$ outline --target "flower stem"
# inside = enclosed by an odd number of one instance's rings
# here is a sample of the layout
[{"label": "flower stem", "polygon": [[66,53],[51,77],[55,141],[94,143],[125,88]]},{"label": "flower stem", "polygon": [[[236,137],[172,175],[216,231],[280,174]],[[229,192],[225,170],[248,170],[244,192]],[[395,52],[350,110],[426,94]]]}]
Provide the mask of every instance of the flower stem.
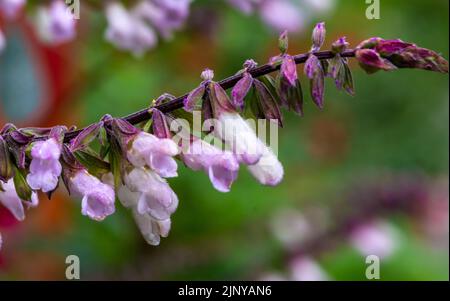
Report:
[{"label": "flower stem", "polygon": [[[183,107],[183,100],[187,97],[188,93],[155,107],[162,112],[167,113],[179,109]],[[146,108],[123,117],[123,119],[134,125],[150,119],[151,115],[148,108]],[[280,67],[279,65],[275,66],[270,64],[267,64],[248,70],[254,78],[256,78],[277,71]],[[235,74],[220,81],[219,83],[224,89],[228,89],[232,87],[242,78],[242,74]],[[334,58],[335,54],[331,51],[320,51],[313,54],[321,60]],[[293,56],[296,64],[303,64],[307,59],[310,53],[304,53]],[[64,141],[68,142],[77,136],[83,129],[77,129],[79,130],[70,131],[66,133]],[[355,50],[351,49],[341,53],[341,57],[355,57]]]}]

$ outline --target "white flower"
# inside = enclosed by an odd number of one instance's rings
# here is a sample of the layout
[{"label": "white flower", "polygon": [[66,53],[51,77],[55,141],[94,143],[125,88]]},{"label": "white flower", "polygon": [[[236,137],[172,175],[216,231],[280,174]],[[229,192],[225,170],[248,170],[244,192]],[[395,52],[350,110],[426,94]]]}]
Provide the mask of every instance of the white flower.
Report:
[{"label": "white flower", "polygon": [[17,220],[22,221],[25,219],[25,215],[24,204],[30,207],[35,207],[38,205],[39,201],[36,193],[32,191],[31,200],[21,200],[16,191],[13,180],[11,178],[8,182],[0,184],[2,189],[0,189],[0,203],[10,211]]},{"label": "white flower", "polygon": [[113,189],[110,185],[103,183],[85,170],[79,170],[74,176],[70,178],[69,186],[71,191],[77,196],[82,197],[82,214],[89,217],[94,220],[101,221],[108,216],[115,212],[115,207],[114,203],[115,199],[115,194]]},{"label": "white flower", "polygon": [[170,188],[166,181],[150,170],[142,168],[135,168],[125,176],[125,186],[119,187],[118,194],[119,199],[124,206],[132,210],[133,216],[145,240],[151,245],[159,245],[160,241],[160,237],[167,237],[169,233],[171,225],[170,215],[176,210],[178,203],[178,198]]},{"label": "white flower", "polygon": [[38,141],[33,144],[31,152],[32,160],[30,166],[30,172],[27,176],[27,182],[33,190],[38,190],[40,189],[44,192],[49,192],[55,189],[58,183],[58,180],[61,173],[62,169],[59,159],[61,152],[60,146],[58,144],[55,139],[51,138],[44,141]]},{"label": "white flower", "polygon": [[179,149],[175,142],[170,139],[161,139],[151,134],[140,132],[131,143],[131,147],[127,154],[129,161],[136,167],[142,167],[147,166],[154,171],[161,177],[177,177],[177,162],[173,157],[179,153]]},{"label": "white flower", "polygon": [[194,170],[202,170],[207,173],[213,186],[219,191],[224,192],[229,192],[233,181],[237,178],[239,167],[239,163],[233,153],[227,151],[223,151],[216,147],[200,139],[196,139],[191,144],[190,142],[189,147],[182,155],[183,160],[188,167]]},{"label": "white flower", "polygon": [[377,221],[375,222],[369,222],[358,227],[351,232],[350,236],[350,240],[353,246],[364,256],[375,255],[381,258],[386,258],[392,255],[397,247],[397,233],[393,227],[385,222],[381,221]]},{"label": "white flower", "polygon": [[219,138],[225,141],[232,150],[240,162],[249,165],[256,164],[260,159],[263,154],[266,147],[262,141],[256,136],[256,134],[249,124],[237,113],[221,112],[216,123],[214,125],[214,134]]},{"label": "white flower", "polygon": [[247,167],[250,172],[261,184],[269,186],[276,186],[282,181],[284,173],[283,167],[275,155],[269,147],[265,146],[263,155],[259,161],[255,164]]}]

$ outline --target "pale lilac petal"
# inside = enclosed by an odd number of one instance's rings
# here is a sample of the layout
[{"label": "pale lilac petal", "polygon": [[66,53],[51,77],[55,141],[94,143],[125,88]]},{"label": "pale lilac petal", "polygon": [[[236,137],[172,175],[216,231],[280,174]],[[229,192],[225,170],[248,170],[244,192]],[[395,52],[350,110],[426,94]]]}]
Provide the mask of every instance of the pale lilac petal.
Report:
[{"label": "pale lilac petal", "polygon": [[256,164],[263,154],[264,150],[264,143],[257,137],[255,132],[249,124],[237,113],[224,113],[219,116],[219,119],[214,128],[214,135],[219,138],[225,141],[239,160],[245,164]]},{"label": "pale lilac petal", "polygon": [[221,192],[229,192],[231,188],[232,183],[234,182],[237,177],[238,172],[236,171],[238,170],[231,170],[224,167],[220,165],[214,165],[210,166],[208,174],[211,181],[215,189],[216,189]]},{"label": "pale lilac petal", "polygon": [[304,18],[298,6],[294,5],[291,1],[283,0],[267,0],[269,1],[264,1],[260,7],[260,12],[261,16],[265,23],[271,26],[275,29],[279,31],[287,30],[290,32],[298,32],[302,27],[304,20]]},{"label": "pale lilac petal", "polygon": [[297,281],[325,281],[329,280],[329,277],[323,269],[319,265],[319,264],[312,259],[308,257],[298,257],[291,261],[290,264],[291,276],[292,280]]},{"label": "pale lilac petal", "polygon": [[136,223],[142,235],[148,244],[156,246],[160,244],[160,237],[167,237],[170,231],[171,224],[171,220],[169,219],[161,221],[154,220],[152,217],[146,214],[141,214],[134,209],[132,212]]},{"label": "pale lilac petal", "polygon": [[82,214],[88,216],[92,219],[97,221],[101,221],[107,217],[115,212],[114,199],[114,193],[111,187],[107,185],[103,184],[104,186],[84,196],[82,200]]},{"label": "pale lilac petal", "polygon": [[396,241],[397,240],[396,233],[392,226],[382,221],[370,222],[356,228],[350,235],[350,240],[354,247],[364,256],[375,255],[381,258],[386,258],[392,255],[397,246]]},{"label": "pale lilac petal", "polygon": [[177,171],[177,164],[176,160],[169,156],[161,154],[155,153],[157,154],[152,154],[150,157],[150,167],[154,170],[162,177],[168,178],[169,177],[176,177],[178,176]]},{"label": "pale lilac petal", "polygon": [[38,9],[36,27],[37,25],[37,31],[43,41],[55,45],[67,42],[74,39],[76,35],[76,24],[74,16],[70,12],[63,0],[56,0],[51,3],[49,7],[42,7]]},{"label": "pale lilac petal", "polygon": [[275,186],[279,184],[283,179],[284,171],[283,167],[275,155],[270,149],[271,148],[266,147],[264,154],[257,164],[249,166],[247,167],[250,172],[261,184],[269,186]]},{"label": "pale lilac petal", "polygon": [[25,219],[25,215],[24,208],[22,201],[18,196],[15,190],[14,184],[11,178],[7,183],[1,183],[4,191],[0,191],[0,203],[10,211],[17,220],[22,221]]},{"label": "pale lilac petal", "polygon": [[99,221],[112,214],[115,212],[115,194],[112,187],[102,182],[98,179],[90,174],[85,170],[80,170],[70,179],[69,186],[72,193],[77,196],[82,197],[82,214],[87,216],[94,220]]}]

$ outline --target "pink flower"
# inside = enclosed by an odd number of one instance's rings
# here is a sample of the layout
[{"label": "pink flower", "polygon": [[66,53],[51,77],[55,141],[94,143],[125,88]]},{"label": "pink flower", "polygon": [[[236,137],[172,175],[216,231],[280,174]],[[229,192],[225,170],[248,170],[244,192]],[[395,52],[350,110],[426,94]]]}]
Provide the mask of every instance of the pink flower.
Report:
[{"label": "pink flower", "polygon": [[303,17],[298,7],[291,2],[286,0],[267,0],[263,1],[260,7],[260,12],[261,16],[265,23],[266,23],[274,28],[279,31],[287,30],[290,32],[297,32],[301,29],[303,21]]},{"label": "pink flower", "polygon": [[270,148],[264,145],[264,151],[262,156],[259,161],[255,164],[247,167],[250,172],[261,184],[269,186],[275,186],[279,184],[282,180],[284,175],[284,170],[282,165]]},{"label": "pink flower", "polygon": [[301,256],[303,257],[298,257],[294,259],[290,262],[291,279],[295,281],[325,281],[329,280],[329,278],[325,271],[321,268],[319,264],[309,257],[305,257]]},{"label": "pink flower", "polygon": [[263,154],[265,147],[264,143],[257,137],[255,132],[252,128],[238,113],[230,112],[222,112],[218,117],[214,127],[214,135],[224,141],[229,146],[240,162],[249,165],[255,164],[259,161]]},{"label": "pink flower", "polygon": [[189,15],[189,7],[192,0],[152,0],[150,1],[142,1],[133,9],[133,13],[136,17],[141,18],[151,24],[165,39],[169,39],[173,36],[173,31],[180,29]]},{"label": "pink flower", "polygon": [[0,183],[2,189],[0,189],[0,203],[10,211],[17,220],[22,221],[25,219],[24,203],[30,207],[36,207],[39,201],[36,193],[34,191],[31,196],[31,200],[21,200],[17,194],[15,188],[14,183],[12,178],[8,182],[4,183]]},{"label": "pink flower", "polygon": [[178,146],[172,140],[167,138],[161,139],[151,134],[140,132],[132,141],[131,147],[127,155],[130,162],[136,167],[142,167],[147,166],[157,173],[160,177],[177,177],[177,164],[174,158],[179,152]]},{"label": "pink flower", "polygon": [[32,160],[30,166],[30,172],[27,176],[27,182],[33,190],[38,190],[40,189],[44,192],[48,192],[52,191],[56,188],[62,169],[59,159],[61,152],[60,146],[58,144],[55,139],[51,138],[45,141],[39,141],[34,143],[31,152]]},{"label": "pink flower", "polygon": [[138,56],[142,55],[145,51],[154,47],[157,42],[157,38],[155,32],[140,18],[127,11],[125,7],[120,3],[115,1],[107,4],[105,11],[108,23],[108,27],[105,33],[105,38],[119,49],[131,51]]},{"label": "pink flower", "polygon": [[69,186],[72,193],[77,196],[82,198],[82,214],[89,217],[94,220],[101,221],[108,216],[115,212],[115,204],[114,206],[115,196],[114,191],[112,187],[103,183],[98,179],[83,169],[76,172],[74,176],[70,178]]},{"label": "pink flower", "polygon": [[140,214],[137,210],[133,209],[132,211],[134,219],[142,235],[148,244],[156,246],[160,244],[160,237],[167,237],[170,231],[171,227],[171,219],[161,220],[157,220],[153,218],[147,214]]},{"label": "pink flower", "polygon": [[64,43],[74,39],[76,34],[76,23],[73,15],[71,14],[63,0],[56,0],[51,3],[49,7],[44,7],[39,9],[37,19],[37,23],[38,31],[42,39],[47,42],[55,45]]},{"label": "pink flower", "polygon": [[202,170],[207,173],[213,186],[219,191],[224,192],[229,192],[233,182],[237,177],[239,168],[239,164],[235,156],[230,151],[223,151],[216,147],[200,139],[195,139],[190,145],[187,151],[182,153],[182,157],[186,165],[193,170]]},{"label": "pink flower", "polygon": [[166,181],[150,170],[142,168],[135,168],[125,176],[125,185],[119,187],[118,196],[121,203],[127,208],[131,209],[136,223],[145,240],[151,245],[159,245],[160,241],[160,237],[167,237],[170,231],[171,225],[170,215],[176,210],[179,200]]},{"label": "pink flower", "polygon": [[153,171],[143,168],[135,168],[125,176],[125,181],[126,187],[121,188],[122,192],[119,191],[119,197],[123,203],[124,201],[126,207],[134,207],[139,214],[148,214],[157,220],[166,220],[174,213],[178,205],[178,198],[166,181]]},{"label": "pink flower", "polygon": [[18,13],[22,8],[25,4],[26,0],[0,0],[0,10],[4,13],[7,18],[11,18],[11,19],[16,17]]},{"label": "pink flower", "polygon": [[382,221],[375,222],[370,222],[360,226],[350,233],[350,240],[353,246],[364,256],[375,255],[381,258],[387,258],[393,253],[397,246],[396,243],[396,233],[392,226]]}]

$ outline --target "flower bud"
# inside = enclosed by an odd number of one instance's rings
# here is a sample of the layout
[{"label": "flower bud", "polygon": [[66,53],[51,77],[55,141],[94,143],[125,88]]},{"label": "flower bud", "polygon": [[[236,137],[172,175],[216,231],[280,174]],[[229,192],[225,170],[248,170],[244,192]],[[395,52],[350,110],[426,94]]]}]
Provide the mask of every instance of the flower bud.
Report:
[{"label": "flower bud", "polygon": [[342,37],[340,38],[334,42],[332,44],[331,48],[332,50],[335,54],[344,52],[347,48],[348,48],[349,44],[346,40],[346,37]]},{"label": "flower bud", "polygon": [[322,46],[324,42],[326,33],[325,24],[324,22],[321,22],[317,24],[313,30],[312,37],[312,44],[313,42],[312,51],[314,52],[319,51]]},{"label": "flower bud", "polygon": [[214,71],[210,69],[205,69],[201,74],[201,78],[206,81],[209,81],[213,79],[214,77]]},{"label": "flower bud", "polygon": [[288,33],[286,29],[285,31],[283,31],[279,37],[279,39],[278,46],[281,53],[281,54],[285,54],[287,52],[288,46]]},{"label": "flower bud", "polygon": [[382,58],[375,50],[369,49],[357,49],[356,52],[356,57],[361,67],[369,74],[374,73],[380,70],[388,71],[396,69],[396,68],[392,63],[387,60]]},{"label": "flower bud", "polygon": [[435,52],[426,48],[422,48],[410,43],[406,43],[400,40],[382,40],[375,46],[375,50],[383,57],[388,59],[392,63],[399,68],[416,68],[444,73],[448,73],[448,62],[441,56]]}]

